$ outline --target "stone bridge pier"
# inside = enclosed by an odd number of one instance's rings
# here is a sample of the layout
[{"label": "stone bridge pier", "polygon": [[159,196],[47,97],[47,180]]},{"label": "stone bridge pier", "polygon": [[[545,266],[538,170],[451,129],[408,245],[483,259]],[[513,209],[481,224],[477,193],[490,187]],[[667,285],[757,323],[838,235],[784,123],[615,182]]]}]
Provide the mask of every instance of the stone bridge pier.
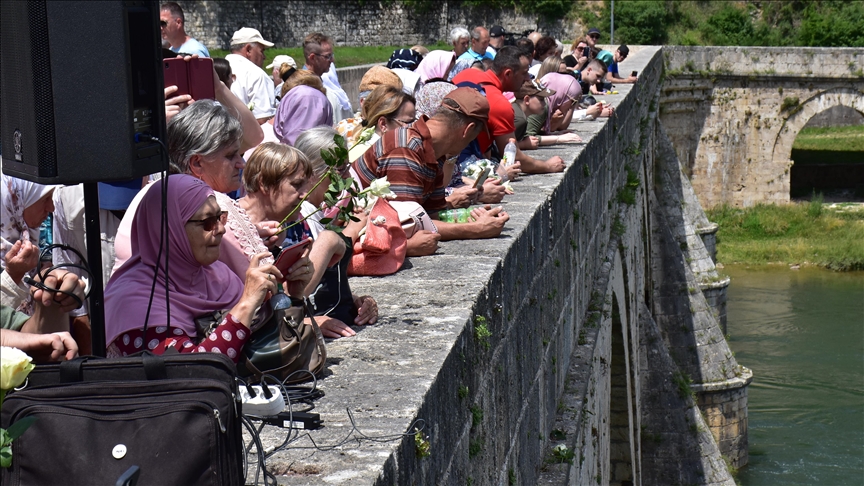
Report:
[{"label": "stone bridge pier", "polygon": [[710,208],[723,203],[738,206],[749,206],[759,203],[780,203],[789,201],[792,145],[798,133],[813,116],[838,106],[850,108],[864,114],[864,50],[852,48],[776,48],[739,47],[694,47],[664,46],[666,73],[660,104],[660,118],[703,206]]}]

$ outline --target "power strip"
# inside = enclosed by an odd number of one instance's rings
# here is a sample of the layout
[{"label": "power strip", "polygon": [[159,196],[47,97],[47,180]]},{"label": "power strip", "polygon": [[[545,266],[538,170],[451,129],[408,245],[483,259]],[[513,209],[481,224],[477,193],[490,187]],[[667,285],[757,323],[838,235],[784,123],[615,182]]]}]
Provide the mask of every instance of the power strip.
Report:
[{"label": "power strip", "polygon": [[284,410],[285,406],[285,402],[279,387],[271,385],[267,387],[271,396],[267,398],[261,385],[252,385],[253,392],[254,396],[250,395],[248,388],[244,386],[240,386],[240,396],[242,401],[244,414],[260,416],[264,417],[275,416]]}]

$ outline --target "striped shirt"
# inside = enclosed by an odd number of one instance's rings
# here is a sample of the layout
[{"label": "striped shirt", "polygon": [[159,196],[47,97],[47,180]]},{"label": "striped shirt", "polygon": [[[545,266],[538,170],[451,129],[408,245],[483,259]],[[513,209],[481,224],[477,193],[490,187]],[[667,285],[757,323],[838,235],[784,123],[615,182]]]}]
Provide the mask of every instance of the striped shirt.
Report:
[{"label": "striped shirt", "polygon": [[391,191],[397,195],[396,201],[410,201],[420,203],[430,214],[446,208],[443,173],[435,156],[430,133],[426,123],[427,117],[424,115],[411,125],[387,132],[361,157],[352,164],[362,187],[368,187],[374,179],[387,176]]}]

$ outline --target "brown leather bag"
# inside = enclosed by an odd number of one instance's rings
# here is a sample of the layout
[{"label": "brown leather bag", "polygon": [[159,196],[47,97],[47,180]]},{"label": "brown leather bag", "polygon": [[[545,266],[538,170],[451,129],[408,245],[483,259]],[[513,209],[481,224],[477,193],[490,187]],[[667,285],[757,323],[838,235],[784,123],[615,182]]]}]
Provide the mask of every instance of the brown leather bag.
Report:
[{"label": "brown leather bag", "polygon": [[[287,309],[273,311],[273,316],[259,328],[254,330],[243,349],[243,355],[237,365],[239,376],[251,377],[253,382],[260,381],[262,375],[269,374],[288,384],[311,380],[310,373],[318,377],[325,367],[326,357],[326,349],[322,333],[307,307],[305,301],[292,299],[292,306]],[[304,322],[304,317],[311,317],[312,324],[307,326]],[[298,372],[302,370],[309,373]]]}]

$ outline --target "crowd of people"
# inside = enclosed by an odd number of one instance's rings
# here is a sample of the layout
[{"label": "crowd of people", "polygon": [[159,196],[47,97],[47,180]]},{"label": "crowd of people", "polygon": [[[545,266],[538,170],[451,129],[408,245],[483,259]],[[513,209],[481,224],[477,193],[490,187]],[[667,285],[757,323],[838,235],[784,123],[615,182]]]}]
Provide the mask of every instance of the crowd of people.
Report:
[{"label": "crowd of people", "polygon": [[[170,165],[166,177],[155,174],[138,181],[100,184],[101,268],[105,289],[107,355],[124,356],[142,351],[221,352],[236,362],[255,327],[257,316],[275,295],[283,293],[296,305],[308,304],[325,338],[354,336],[354,326],[376,323],[379,314],[374,297],[352,293],[347,270],[355,247],[371,222],[366,208],[358,210],[339,228],[321,218],[335,203],[326,193],[334,177],[351,178],[359,190],[386,179],[396,201],[417,203],[434,223],[407,236],[407,257],[434,255],[440,241],[499,237],[510,216],[498,204],[519,187],[510,184],[526,174],[562,172],[567,165],[561,157],[537,158],[530,153],[541,146],[582,142],[569,128],[572,122],[614,116],[614,108],[589,96],[609,91],[614,83],[635,83],[637,75],[623,76],[618,67],[630,52],[623,44],[614,53],[597,48],[598,31],[591,29],[566,51],[563,42],[536,32],[508,43],[502,26],[452,29],[452,50],[428,50],[421,46],[395,50],[386,64],[370,68],[360,81],[357,113],[338,80],[333,38],[314,32],[304,38],[302,61],[281,54],[265,67],[265,51],[275,45],[254,28],[242,27],[230,39],[230,55],[214,61],[215,100],[193,100],[174,86],[165,86],[166,144]],[[81,186],[46,186],[2,175],[2,339],[48,360],[91,352],[84,287],[88,272],[74,266],[86,252]],[[206,47],[186,33],[183,10],[171,1],[159,12],[165,53],[188,60],[210,55]],[[278,269],[273,260],[280,250],[308,238],[315,241],[289,268]],[[323,154],[337,152],[340,136],[351,150],[334,172]],[[217,326],[204,332],[195,321],[218,312]],[[465,210],[462,223],[441,217],[447,210]],[[40,253],[38,242],[64,245]],[[38,234],[47,219],[52,229]],[[486,180],[475,184],[481,171]]]}]

